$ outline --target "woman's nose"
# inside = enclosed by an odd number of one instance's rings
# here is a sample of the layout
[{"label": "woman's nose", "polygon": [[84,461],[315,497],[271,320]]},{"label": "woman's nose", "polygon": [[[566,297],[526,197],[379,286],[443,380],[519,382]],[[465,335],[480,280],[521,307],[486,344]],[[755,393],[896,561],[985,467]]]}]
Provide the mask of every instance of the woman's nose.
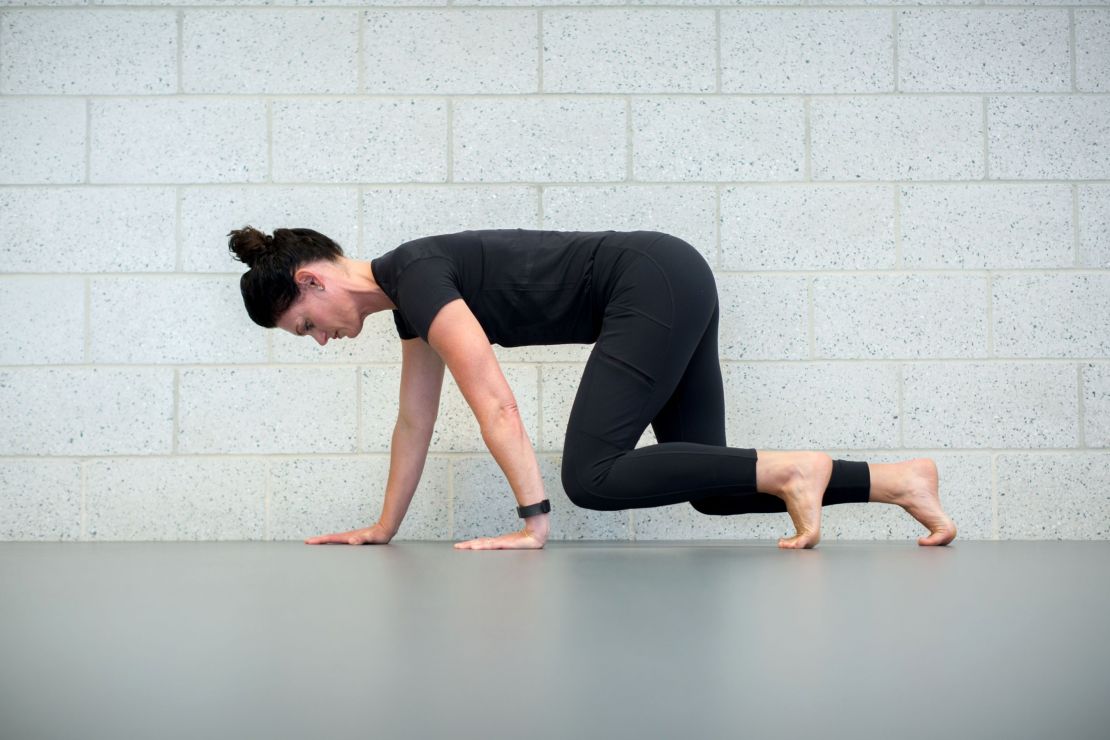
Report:
[{"label": "woman's nose", "polygon": [[326,345],[327,341],[327,332],[321,329],[318,334],[315,335],[317,342],[322,346]]}]

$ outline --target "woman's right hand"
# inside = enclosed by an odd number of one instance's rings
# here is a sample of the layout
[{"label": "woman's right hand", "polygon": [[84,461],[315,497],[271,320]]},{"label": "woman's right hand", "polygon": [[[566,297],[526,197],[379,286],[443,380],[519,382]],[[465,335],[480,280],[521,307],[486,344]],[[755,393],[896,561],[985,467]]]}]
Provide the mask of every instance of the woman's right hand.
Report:
[{"label": "woman's right hand", "polygon": [[354,545],[371,544],[387,544],[393,536],[379,521],[370,527],[346,532],[315,536],[305,540],[305,544],[326,544],[330,543]]}]

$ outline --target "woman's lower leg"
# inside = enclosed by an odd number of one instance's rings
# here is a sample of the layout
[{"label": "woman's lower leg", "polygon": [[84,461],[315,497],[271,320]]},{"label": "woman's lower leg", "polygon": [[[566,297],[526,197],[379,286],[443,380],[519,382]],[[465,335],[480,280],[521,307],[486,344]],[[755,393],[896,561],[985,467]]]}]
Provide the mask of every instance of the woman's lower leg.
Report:
[{"label": "woman's lower leg", "polygon": [[[776,496],[784,502],[799,532],[795,537],[779,540],[780,547],[812,547],[819,541],[820,519],[820,503],[816,493],[829,469],[825,452],[778,452],[757,450],[756,474],[758,491]],[[930,534],[917,539],[920,545],[945,545],[956,537],[956,526],[940,507],[937,469],[934,461],[928,458],[915,458],[903,462],[887,464],[867,464],[870,483],[868,501],[899,505],[929,530]]]},{"label": "woman's lower leg", "polygon": [[798,532],[792,537],[779,539],[778,545],[782,548],[813,548],[820,540],[821,511],[825,491],[828,487],[833,470],[833,459],[829,455],[819,452],[777,452],[757,450],[756,479],[756,490],[781,498]]},{"label": "woman's lower leg", "polygon": [[757,450],[756,477],[756,490],[761,493],[766,493],[776,495],[780,494],[801,471],[802,467],[806,465],[814,453],[801,451],[780,451]]}]

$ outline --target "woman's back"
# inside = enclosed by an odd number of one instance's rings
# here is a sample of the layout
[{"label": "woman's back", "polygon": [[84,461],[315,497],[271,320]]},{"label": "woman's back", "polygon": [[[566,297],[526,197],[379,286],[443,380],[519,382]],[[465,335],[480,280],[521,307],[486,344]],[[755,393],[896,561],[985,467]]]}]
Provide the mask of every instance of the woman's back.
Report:
[{"label": "woman's back", "polygon": [[660,237],[659,232],[571,231],[512,229],[488,229],[427,236],[404,243],[370,262],[376,279],[398,308],[393,312],[399,335],[405,339],[419,336],[425,339],[435,313],[449,301],[462,296],[492,342],[506,347],[541,344],[592,343],[598,338],[606,288],[626,244]]}]

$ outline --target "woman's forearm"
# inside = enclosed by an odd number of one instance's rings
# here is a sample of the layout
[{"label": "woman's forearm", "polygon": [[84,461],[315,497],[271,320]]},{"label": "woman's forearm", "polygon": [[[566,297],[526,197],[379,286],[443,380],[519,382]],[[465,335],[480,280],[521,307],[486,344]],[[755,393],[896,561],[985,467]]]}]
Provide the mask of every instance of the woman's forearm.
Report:
[{"label": "woman's forearm", "polygon": [[391,446],[390,466],[382,512],[379,521],[391,534],[396,534],[407,511],[419,482],[426,460],[433,430],[414,427],[399,419],[394,428]]},{"label": "woman's forearm", "polygon": [[[519,505],[524,506],[540,502],[546,497],[535,452],[519,414],[515,408],[504,410],[483,425],[481,431],[484,441],[504,473]],[[539,514],[524,520],[528,529],[545,537],[548,533],[549,514]]]}]

